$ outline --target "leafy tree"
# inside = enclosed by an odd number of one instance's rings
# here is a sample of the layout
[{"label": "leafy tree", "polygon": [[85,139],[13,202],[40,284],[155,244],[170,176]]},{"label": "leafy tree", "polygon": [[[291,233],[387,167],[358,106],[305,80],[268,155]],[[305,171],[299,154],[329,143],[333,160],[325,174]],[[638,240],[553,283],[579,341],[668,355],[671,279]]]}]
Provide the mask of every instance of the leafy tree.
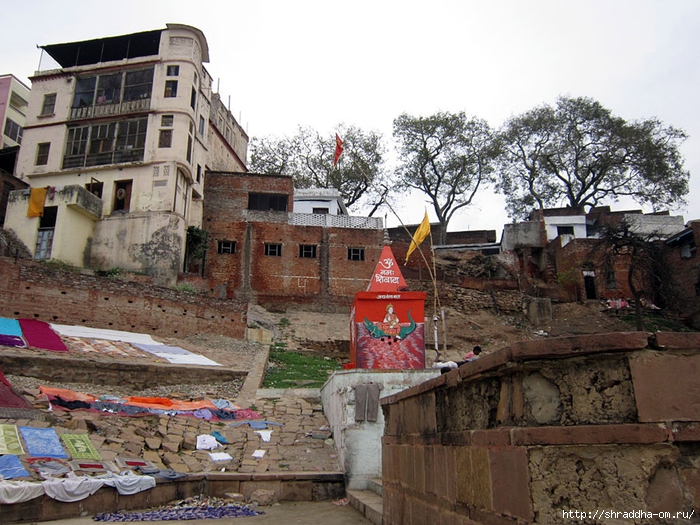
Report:
[{"label": "leafy tree", "polygon": [[388,186],[383,164],[385,151],[380,133],[372,131],[366,132],[356,127],[341,124],[336,129],[344,144],[344,152],[337,165],[333,167],[333,159],[336,145],[335,134],[323,135],[313,129],[300,127],[293,137],[264,137],[251,139],[251,159],[249,167],[252,172],[293,176],[295,188],[332,188],[338,190],[346,206],[350,207],[368,202],[374,206],[370,215],[376,211],[382,200],[382,194],[386,195]]},{"label": "leafy tree", "polygon": [[510,215],[513,219],[525,217],[532,207],[595,206],[604,201],[614,201],[623,196],[632,197],[637,203],[651,205],[655,210],[683,203],[688,191],[689,173],[684,169],[679,147],[687,135],[680,129],[665,126],[656,118],[630,122],[615,116],[599,103],[589,98],[559,97],[555,107],[544,105],[510,119],[498,134],[501,146],[499,188],[506,198]]},{"label": "leafy tree", "polygon": [[493,132],[486,121],[473,117],[469,119],[464,112],[454,113],[441,112],[428,117],[417,117],[403,114],[393,121],[393,136],[397,142],[401,160],[397,172],[397,189],[405,191],[419,190],[429,197],[441,226],[440,244],[445,244],[447,225],[457,211],[471,204],[481,185],[490,181],[493,173],[496,150],[493,139]]},{"label": "leafy tree", "polygon": [[617,267],[625,267],[627,274],[627,284],[634,300],[636,327],[638,331],[644,331],[643,314],[643,300],[653,298],[655,302],[659,301],[664,306],[672,306],[676,300],[675,285],[664,259],[663,243],[658,242],[663,237],[656,233],[643,235],[637,232],[634,224],[624,219],[617,224],[603,227],[600,236],[600,243],[593,249],[592,256],[601,256],[603,270],[606,275]]}]

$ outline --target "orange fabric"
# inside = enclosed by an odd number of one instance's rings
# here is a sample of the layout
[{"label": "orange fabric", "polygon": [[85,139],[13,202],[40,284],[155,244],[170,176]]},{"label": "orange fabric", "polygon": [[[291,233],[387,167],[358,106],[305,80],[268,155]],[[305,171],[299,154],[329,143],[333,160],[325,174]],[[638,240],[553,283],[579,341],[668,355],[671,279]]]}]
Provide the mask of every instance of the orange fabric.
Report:
[{"label": "orange fabric", "polygon": [[42,217],[44,212],[44,208],[47,192],[47,188],[31,188],[30,193],[29,206],[27,216],[30,217]]},{"label": "orange fabric", "polygon": [[40,385],[39,389],[42,394],[59,397],[67,401],[81,401],[91,403],[96,401],[96,397],[89,394],[75,392],[71,390],[51,387]]},{"label": "orange fabric", "polygon": [[192,411],[204,408],[212,409],[216,409],[216,406],[212,403],[208,401],[183,401],[173,400],[165,398],[127,397],[124,403],[133,406],[164,410],[162,409],[178,411]]}]

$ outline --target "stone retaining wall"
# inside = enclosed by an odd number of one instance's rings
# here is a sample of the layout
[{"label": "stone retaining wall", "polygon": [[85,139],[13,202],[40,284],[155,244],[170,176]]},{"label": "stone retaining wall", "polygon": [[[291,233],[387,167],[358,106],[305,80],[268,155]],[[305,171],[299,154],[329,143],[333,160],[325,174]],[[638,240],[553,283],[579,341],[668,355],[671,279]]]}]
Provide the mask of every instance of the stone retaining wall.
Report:
[{"label": "stone retaining wall", "polygon": [[233,300],[223,300],[200,294],[187,293],[172,289],[119,279],[113,279],[63,270],[52,266],[31,261],[0,258],[0,316],[12,318],[32,318],[54,323],[146,333],[154,336],[183,338],[199,333],[214,333],[242,339],[245,333],[246,319],[246,305]]},{"label": "stone retaining wall", "polygon": [[247,376],[248,371],[238,371],[222,367],[183,365],[162,365],[107,361],[75,360],[60,357],[20,354],[10,352],[0,354],[0,369],[4,374],[34,377],[42,380],[70,383],[90,383],[98,385],[127,385],[139,389],[163,385],[172,385],[185,383],[196,384],[207,384],[230,381]]},{"label": "stone retaining wall", "polygon": [[[382,400],[386,426],[383,444],[384,524],[456,523],[562,523],[569,511],[608,511],[606,516],[586,522],[665,523],[688,522],[647,513],[700,513],[700,404],[698,400],[697,372],[700,367],[700,334],[626,332],[523,342],[482,357],[446,374]],[[637,517],[621,514],[639,510]]]},{"label": "stone retaining wall", "polygon": [[224,497],[228,493],[241,493],[247,498],[257,489],[274,490],[279,501],[318,501],[342,498],[345,492],[343,473],[289,472],[282,474],[259,474],[217,473],[194,475],[175,481],[158,480],[155,488],[128,496],[119,495],[115,489],[107,487],[102,488],[86,499],[72,503],[60,502],[45,496],[22,503],[11,505],[0,505],[0,524],[28,523],[74,518],[87,515],[93,515],[105,512],[127,511],[162,506],[169,502],[199,495],[218,497]]}]

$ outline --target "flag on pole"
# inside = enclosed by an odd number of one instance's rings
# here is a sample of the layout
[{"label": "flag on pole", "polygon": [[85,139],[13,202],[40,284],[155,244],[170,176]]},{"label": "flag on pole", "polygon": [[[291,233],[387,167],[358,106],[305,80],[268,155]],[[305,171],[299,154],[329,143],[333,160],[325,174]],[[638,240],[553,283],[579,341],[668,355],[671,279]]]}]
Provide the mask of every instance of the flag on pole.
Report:
[{"label": "flag on pole", "polygon": [[336,134],[335,136],[336,140],[336,145],[335,149],[333,166],[334,168],[337,164],[341,155],[344,151],[343,142],[337,133]]},{"label": "flag on pole", "polygon": [[430,226],[428,214],[426,209],[425,215],[423,220],[416,230],[411,241],[406,257],[406,265],[410,255],[427,236],[430,232]]}]

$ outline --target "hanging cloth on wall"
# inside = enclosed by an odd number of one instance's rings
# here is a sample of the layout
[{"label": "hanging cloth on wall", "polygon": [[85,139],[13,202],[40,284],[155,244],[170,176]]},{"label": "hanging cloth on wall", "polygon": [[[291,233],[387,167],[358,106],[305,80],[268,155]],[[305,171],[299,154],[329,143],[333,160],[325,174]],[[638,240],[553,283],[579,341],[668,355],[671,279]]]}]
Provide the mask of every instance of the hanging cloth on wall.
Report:
[{"label": "hanging cloth on wall", "polygon": [[380,385],[376,383],[359,384],[354,387],[355,391],[355,421],[367,421],[376,422],[379,408]]},{"label": "hanging cloth on wall", "polygon": [[30,217],[42,217],[44,212],[45,201],[47,194],[47,188],[31,188],[30,193],[29,206],[27,216]]}]

